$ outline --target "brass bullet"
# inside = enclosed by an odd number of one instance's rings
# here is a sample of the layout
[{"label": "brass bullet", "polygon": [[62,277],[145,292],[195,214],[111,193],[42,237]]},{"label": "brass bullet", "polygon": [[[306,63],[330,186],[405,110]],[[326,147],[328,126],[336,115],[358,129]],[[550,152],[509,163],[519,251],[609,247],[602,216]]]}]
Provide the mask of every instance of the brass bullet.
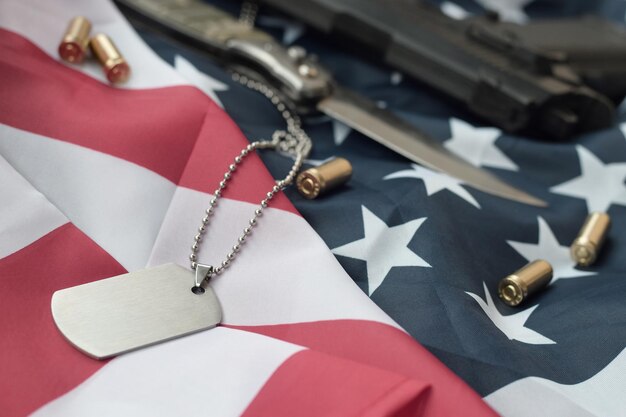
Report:
[{"label": "brass bullet", "polygon": [[87,52],[87,48],[89,43],[89,35],[91,28],[91,24],[89,20],[81,16],[72,18],[59,46],[58,51],[61,58],[66,61],[72,63],[79,63],[83,61]]},{"label": "brass bullet", "polygon": [[501,280],[498,287],[498,295],[502,301],[511,306],[517,306],[529,296],[544,288],[551,281],[553,274],[553,270],[550,264],[544,260],[535,260]]},{"label": "brass bullet", "polygon": [[349,180],[352,174],[352,167],[349,161],[343,158],[335,158],[317,167],[310,168],[300,173],[296,180],[297,188],[301,195],[308,199],[313,199],[324,193],[345,183]]},{"label": "brass bullet", "polygon": [[130,68],[126,61],[109,37],[104,34],[99,34],[90,39],[90,43],[91,49],[103,68],[108,80],[112,83],[123,83],[130,77]]},{"label": "brass bullet", "polygon": [[588,266],[594,263],[603,244],[611,223],[610,218],[607,213],[597,212],[593,212],[588,215],[578,235],[570,247],[570,252],[573,260],[579,265],[584,266]]}]

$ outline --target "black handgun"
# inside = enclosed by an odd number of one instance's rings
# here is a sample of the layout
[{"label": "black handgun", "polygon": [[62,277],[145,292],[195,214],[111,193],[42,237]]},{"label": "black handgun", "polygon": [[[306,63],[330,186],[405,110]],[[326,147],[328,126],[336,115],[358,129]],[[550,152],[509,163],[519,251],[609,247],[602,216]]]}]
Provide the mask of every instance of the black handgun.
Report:
[{"label": "black handgun", "polygon": [[494,12],[454,21],[434,6],[417,0],[262,0],[266,4],[285,12],[319,30],[365,47],[368,56],[380,60],[462,102],[474,113],[505,130],[547,139],[562,140],[583,132],[612,126],[616,105],[626,96],[626,30],[599,17],[536,21],[523,25],[500,21]]}]

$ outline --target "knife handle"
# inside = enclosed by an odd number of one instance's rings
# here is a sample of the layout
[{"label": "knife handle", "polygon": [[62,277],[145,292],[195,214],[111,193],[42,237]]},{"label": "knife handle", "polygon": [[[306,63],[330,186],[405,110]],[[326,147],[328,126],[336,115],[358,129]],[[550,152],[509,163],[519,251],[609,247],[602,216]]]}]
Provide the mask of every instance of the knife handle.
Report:
[{"label": "knife handle", "polygon": [[141,21],[146,21],[169,34],[211,54],[228,67],[242,69],[247,74],[253,74],[281,93],[291,104],[300,109],[314,109],[317,102],[331,93],[332,85],[331,75],[302,48],[293,46],[287,49],[268,34],[236,19],[226,12],[199,0],[117,0],[118,4],[133,17]]},{"label": "knife handle", "polygon": [[286,49],[275,40],[260,40],[240,38],[232,38],[226,42],[226,48],[233,64],[249,67],[260,74],[264,80],[275,86],[293,103],[298,106],[308,103],[312,106],[321,99],[329,95],[331,91],[331,75],[300,47],[293,47]]}]

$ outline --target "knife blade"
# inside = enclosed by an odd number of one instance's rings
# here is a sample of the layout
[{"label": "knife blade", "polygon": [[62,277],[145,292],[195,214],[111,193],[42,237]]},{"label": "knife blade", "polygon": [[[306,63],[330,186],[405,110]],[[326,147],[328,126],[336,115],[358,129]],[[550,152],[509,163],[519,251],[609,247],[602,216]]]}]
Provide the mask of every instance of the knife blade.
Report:
[{"label": "knife blade", "polygon": [[548,206],[545,202],[504,182],[489,172],[474,166],[456,156],[434,139],[426,135],[409,123],[390,112],[379,108],[374,102],[341,87],[335,87],[332,94],[321,100],[317,105],[318,109],[329,116],[342,122],[396,152],[415,162],[437,171],[443,172],[460,180],[464,183],[485,192],[509,199],[527,204],[543,207]]},{"label": "knife blade", "polygon": [[435,140],[387,110],[378,108],[374,102],[337,85],[328,71],[302,48],[298,47],[285,48],[268,34],[243,22],[237,20],[226,12],[199,0],[115,0],[132,18],[181,40],[208,53],[228,68],[233,68],[272,87],[302,116],[320,111],[342,122],[413,161],[450,175],[482,191],[518,202],[543,207],[548,206],[545,202],[504,182],[492,174],[457,157]]}]

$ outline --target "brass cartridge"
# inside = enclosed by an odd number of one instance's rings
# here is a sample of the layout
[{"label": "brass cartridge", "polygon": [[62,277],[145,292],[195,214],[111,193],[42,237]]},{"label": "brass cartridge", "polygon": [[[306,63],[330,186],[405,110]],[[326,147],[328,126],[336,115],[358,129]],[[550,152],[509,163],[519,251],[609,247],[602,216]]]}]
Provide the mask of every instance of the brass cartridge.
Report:
[{"label": "brass cartridge", "polygon": [[578,235],[570,247],[570,252],[573,260],[579,265],[584,266],[588,266],[594,263],[603,244],[611,223],[610,218],[607,213],[593,212],[588,215]]},{"label": "brass cartridge", "polygon": [[123,83],[130,77],[130,68],[126,61],[110,38],[104,34],[99,34],[90,39],[90,45],[94,54],[102,66],[108,80],[112,83]]},{"label": "brass cartridge", "polygon": [[310,168],[300,173],[296,180],[297,188],[301,195],[308,199],[313,199],[324,193],[345,183],[349,180],[352,174],[352,167],[349,161],[343,158],[335,158],[317,167]]},{"label": "brass cartridge", "polygon": [[66,61],[72,63],[81,63],[84,59],[86,55],[89,42],[89,35],[91,28],[91,24],[89,20],[81,16],[72,18],[59,46],[58,51],[61,58]]},{"label": "brass cartridge", "polygon": [[501,280],[498,287],[498,295],[502,301],[511,306],[517,306],[529,296],[547,286],[551,280],[553,275],[553,268],[546,260],[535,260]]}]

